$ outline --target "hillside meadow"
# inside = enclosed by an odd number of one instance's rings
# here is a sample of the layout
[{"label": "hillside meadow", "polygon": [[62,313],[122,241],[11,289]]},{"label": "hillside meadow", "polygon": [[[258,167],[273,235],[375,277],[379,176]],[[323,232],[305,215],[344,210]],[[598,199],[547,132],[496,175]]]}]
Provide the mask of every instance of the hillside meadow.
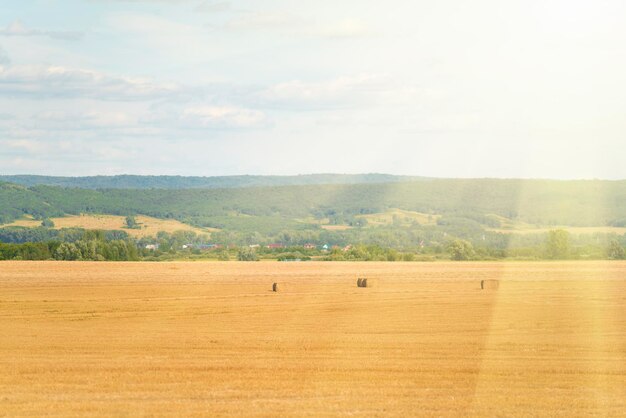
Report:
[{"label": "hillside meadow", "polygon": [[[189,231],[199,234],[204,234],[208,235],[216,229],[206,228],[197,228],[172,219],[160,219],[148,216],[140,215],[135,216],[138,226],[136,229],[126,228],[126,217],[113,215],[99,214],[82,214],[51,218],[51,220],[54,224],[54,229],[75,228],[79,228],[90,230],[123,231],[133,238],[154,237],[160,232],[165,232],[172,233],[178,231]],[[13,226],[35,228],[41,226],[41,220],[37,220],[32,219],[22,219],[1,226],[9,227]]]},{"label": "hillside meadow", "polygon": [[[264,416],[294,415],[409,416],[507,415],[524,416],[622,415],[626,409],[626,262],[506,263],[169,263],[0,262],[0,416],[210,416],[231,415]],[[356,277],[375,279],[375,288],[356,288]],[[498,290],[480,290],[480,280],[499,280]],[[270,291],[273,282],[279,283],[279,293]]]}]

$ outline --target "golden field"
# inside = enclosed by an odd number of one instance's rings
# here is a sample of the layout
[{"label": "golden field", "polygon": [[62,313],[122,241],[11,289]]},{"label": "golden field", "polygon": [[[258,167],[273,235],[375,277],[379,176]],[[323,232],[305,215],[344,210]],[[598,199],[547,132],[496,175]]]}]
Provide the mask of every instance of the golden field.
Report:
[{"label": "golden field", "polygon": [[[210,235],[210,232],[216,230],[207,228],[206,229],[194,227],[173,219],[160,219],[143,215],[139,215],[135,216],[136,220],[139,225],[138,229],[130,229],[126,228],[126,217],[122,216],[109,215],[83,214],[54,218],[50,219],[54,222],[54,229],[73,228],[80,228],[92,230],[119,230],[127,232],[131,236],[137,238],[152,236],[156,236],[161,231],[171,233],[178,231],[190,231],[200,234]],[[10,226],[37,227],[41,225],[41,221],[33,219],[22,219],[2,226]]]},{"label": "golden field", "polygon": [[559,229],[565,230],[571,234],[579,235],[582,234],[611,234],[622,235],[626,233],[626,228],[622,227],[605,226],[593,227],[582,227],[560,226],[555,226],[551,227],[524,227],[508,229],[504,228],[486,228],[488,231],[506,234],[537,234],[546,233],[552,230]]},{"label": "golden field", "polygon": [[[104,416],[108,417],[245,415],[250,416],[545,416],[626,416],[626,262],[508,263],[239,263],[233,262],[181,263],[0,262],[0,416]],[[376,278],[377,288],[356,288],[356,277]],[[500,280],[499,290],[479,290],[482,279]],[[279,282],[280,293],[271,292],[272,282]]]}]

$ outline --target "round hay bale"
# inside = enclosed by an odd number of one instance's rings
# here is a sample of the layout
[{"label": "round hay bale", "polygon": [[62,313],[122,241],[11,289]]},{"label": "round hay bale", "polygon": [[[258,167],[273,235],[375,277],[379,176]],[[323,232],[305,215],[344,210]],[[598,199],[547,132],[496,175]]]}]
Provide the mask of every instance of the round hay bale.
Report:
[{"label": "round hay bale", "polygon": [[357,281],[357,287],[363,287],[362,283],[364,279],[360,278],[358,278]]},{"label": "round hay bale", "polygon": [[499,287],[499,281],[497,280],[481,280],[481,289],[484,290],[497,290]]},{"label": "round hay bale", "polygon": [[274,292],[278,292],[278,283],[273,283],[272,287],[272,291]]},{"label": "round hay bale", "polygon": [[365,278],[363,279],[362,280],[362,287],[369,288],[375,287],[377,283],[378,282],[374,279],[369,278]]}]

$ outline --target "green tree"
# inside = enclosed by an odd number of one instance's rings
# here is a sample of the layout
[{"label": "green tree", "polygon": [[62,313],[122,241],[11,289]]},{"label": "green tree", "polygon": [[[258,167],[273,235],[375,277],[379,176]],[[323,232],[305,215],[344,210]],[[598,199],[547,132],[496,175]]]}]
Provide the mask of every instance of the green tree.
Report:
[{"label": "green tree", "polygon": [[415,261],[415,254],[413,253],[406,253],[402,254],[402,261]]},{"label": "green tree", "polygon": [[44,218],[42,221],[41,226],[45,228],[54,228],[55,224],[54,223],[51,219],[47,218]]},{"label": "green tree", "polygon": [[471,243],[465,240],[457,239],[448,244],[448,252],[452,260],[459,261],[470,260],[475,257],[475,252],[473,247]]},{"label": "green tree", "polygon": [[130,229],[137,229],[139,226],[134,215],[130,215],[125,218],[126,226],[126,227]]},{"label": "green tree", "polygon": [[62,243],[56,250],[54,255],[55,259],[60,260],[70,261],[77,260],[81,260],[82,256],[80,251],[74,243]]},{"label": "green tree", "polygon": [[244,247],[239,249],[237,256],[238,261],[258,261],[259,259],[254,249],[248,247]]},{"label": "green tree", "polygon": [[621,260],[626,259],[626,252],[624,249],[617,240],[612,240],[609,245],[607,252],[607,256],[609,259],[616,260]]},{"label": "green tree", "polygon": [[217,259],[220,261],[229,261],[230,259],[230,255],[228,251],[228,250],[225,249],[220,251],[217,254]]},{"label": "green tree", "polygon": [[568,259],[571,255],[570,233],[565,230],[561,229],[553,230],[548,232],[546,240],[546,257],[550,259]]}]

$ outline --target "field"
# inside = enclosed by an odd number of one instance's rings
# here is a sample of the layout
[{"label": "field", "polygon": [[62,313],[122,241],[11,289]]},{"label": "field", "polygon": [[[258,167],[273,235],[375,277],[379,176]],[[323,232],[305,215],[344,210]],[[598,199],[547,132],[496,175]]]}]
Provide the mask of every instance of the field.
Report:
[{"label": "field", "polygon": [[[135,217],[140,228],[134,229],[125,228],[126,223],[124,216],[83,214],[78,216],[71,216],[52,218],[55,229],[70,228],[79,228],[95,230],[121,230],[127,232],[130,236],[138,238],[149,236],[156,236],[158,232],[162,231],[170,233],[177,231],[192,231],[198,234],[205,234],[210,235],[210,232],[215,230],[196,228],[172,219],[160,219],[147,216],[139,215]],[[40,226],[42,222],[32,219],[23,219],[4,226],[13,226],[36,227]]]},{"label": "field", "polygon": [[[0,262],[0,416],[107,416],[111,417],[244,415],[249,416],[384,416],[623,416],[626,412],[626,262],[502,263],[146,263]],[[377,279],[377,288],[356,288],[357,276]],[[500,280],[499,290],[479,290],[482,279]],[[272,283],[278,281],[280,293],[270,292]]]},{"label": "field", "polygon": [[358,215],[357,218],[365,219],[368,221],[368,225],[376,226],[383,225],[390,225],[395,222],[404,223],[415,223],[423,225],[437,225],[437,220],[441,218],[441,215],[431,215],[423,213],[398,209],[391,209],[385,212],[363,215]]},{"label": "field", "polygon": [[535,234],[546,233],[552,230],[559,229],[567,230],[570,234],[580,235],[578,234],[611,234],[622,235],[626,233],[626,228],[622,227],[603,226],[595,227],[582,227],[560,226],[554,226],[552,227],[528,227],[507,229],[505,228],[485,228],[489,231],[508,234]]}]

